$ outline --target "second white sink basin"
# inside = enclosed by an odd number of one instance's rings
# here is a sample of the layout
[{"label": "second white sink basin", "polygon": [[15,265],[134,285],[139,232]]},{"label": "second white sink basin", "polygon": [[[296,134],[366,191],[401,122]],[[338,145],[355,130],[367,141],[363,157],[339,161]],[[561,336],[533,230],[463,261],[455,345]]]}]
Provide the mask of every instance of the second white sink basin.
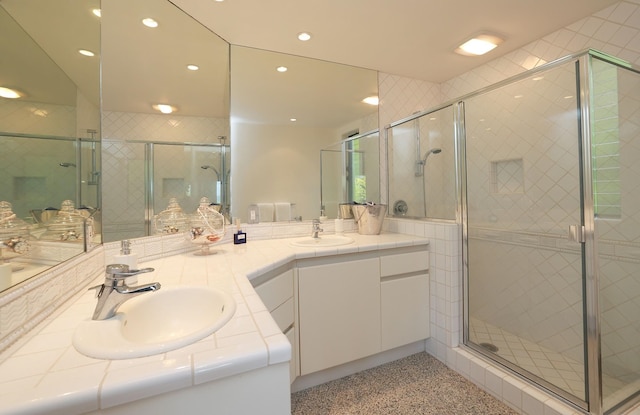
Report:
[{"label": "second white sink basin", "polygon": [[347,236],[341,235],[323,235],[317,238],[308,237],[290,242],[290,244],[294,246],[305,247],[328,247],[345,245],[353,243],[355,241],[353,239]]},{"label": "second white sink basin", "polygon": [[158,291],[143,294],[124,303],[119,309],[117,314],[110,319],[98,321],[91,320],[82,322],[74,333],[73,344],[77,351],[89,357],[104,359],[121,359],[143,357],[176,349],[201,340],[219,329],[231,319],[236,309],[236,304],[232,297],[223,291],[206,287],[164,287]]}]

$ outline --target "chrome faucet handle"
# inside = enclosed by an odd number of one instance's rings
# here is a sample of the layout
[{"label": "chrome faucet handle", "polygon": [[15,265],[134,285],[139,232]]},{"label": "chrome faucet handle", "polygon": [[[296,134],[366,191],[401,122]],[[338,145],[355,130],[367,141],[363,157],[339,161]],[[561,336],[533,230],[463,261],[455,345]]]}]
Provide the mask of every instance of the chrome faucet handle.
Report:
[{"label": "chrome faucet handle", "polygon": [[106,279],[123,279],[128,277],[137,275],[143,273],[153,272],[155,269],[150,267],[146,268],[130,270],[128,265],[124,264],[111,264],[106,266]]}]

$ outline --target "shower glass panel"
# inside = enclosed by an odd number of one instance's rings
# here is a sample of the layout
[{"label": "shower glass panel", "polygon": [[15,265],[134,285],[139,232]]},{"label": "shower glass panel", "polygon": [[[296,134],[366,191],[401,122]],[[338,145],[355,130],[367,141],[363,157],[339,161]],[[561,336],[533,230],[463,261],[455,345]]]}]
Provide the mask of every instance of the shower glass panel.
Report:
[{"label": "shower glass panel", "polygon": [[583,317],[583,249],[581,243],[567,240],[569,227],[583,225],[580,167],[580,142],[575,62],[569,62],[464,100],[466,171],[466,244],[467,278],[467,344],[551,390],[581,406],[585,407],[585,347]]},{"label": "shower glass panel", "polygon": [[592,57],[591,113],[592,161],[595,220],[595,234],[598,244],[599,303],[600,307],[602,382],[604,409],[608,410],[640,391],[640,283],[640,163],[640,127],[638,123],[640,112],[640,74]]},{"label": "shower glass panel", "polygon": [[418,217],[422,218],[455,220],[456,202],[455,193],[455,177],[454,118],[452,105],[417,116],[388,128],[389,192],[390,213],[395,216]]}]

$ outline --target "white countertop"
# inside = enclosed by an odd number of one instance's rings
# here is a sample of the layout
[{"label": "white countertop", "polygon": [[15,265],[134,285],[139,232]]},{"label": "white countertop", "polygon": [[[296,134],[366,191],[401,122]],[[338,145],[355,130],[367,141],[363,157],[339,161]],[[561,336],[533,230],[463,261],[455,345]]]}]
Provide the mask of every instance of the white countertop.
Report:
[{"label": "white countertop", "polygon": [[[154,273],[140,274],[138,284],[158,281],[165,287],[181,285],[213,286],[231,293],[237,304],[236,313],[228,323],[215,333],[196,343],[173,351],[142,358],[110,361],[90,358],[78,353],[72,345],[72,338],[75,328],[81,321],[90,319],[96,303],[93,290],[77,296],[51,317],[38,326],[31,338],[0,365],[0,413],[59,414],[67,415],[103,409],[268,366],[289,361],[291,357],[291,347],[286,337],[282,334],[250,283],[251,279],[298,259],[429,244],[427,239],[403,234],[360,235],[356,233],[349,233],[356,243],[336,247],[316,248],[292,247],[289,242],[299,238],[250,241],[243,245],[224,244],[211,246],[215,255],[201,256],[186,253],[144,262],[144,267],[155,267]],[[100,285],[103,276],[94,282]]]}]

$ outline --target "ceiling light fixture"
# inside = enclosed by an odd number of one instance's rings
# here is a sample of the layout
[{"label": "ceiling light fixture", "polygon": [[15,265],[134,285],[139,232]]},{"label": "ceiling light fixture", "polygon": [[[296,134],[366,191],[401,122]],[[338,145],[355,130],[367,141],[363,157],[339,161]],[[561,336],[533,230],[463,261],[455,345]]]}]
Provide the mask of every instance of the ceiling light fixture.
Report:
[{"label": "ceiling light fixture", "polygon": [[292,122],[296,122],[298,120],[295,118],[290,118],[291,123]]},{"label": "ceiling light fixture", "polygon": [[22,94],[16,90],[5,87],[0,87],[0,97],[4,98],[13,99],[19,98],[22,97]]},{"label": "ceiling light fixture", "polygon": [[178,110],[174,107],[170,105],[166,104],[155,104],[151,106],[153,107],[152,108],[164,114],[170,114]]},{"label": "ceiling light fixture", "polygon": [[95,56],[95,53],[91,52],[93,51],[83,49],[79,49],[78,52],[83,55],[88,57],[92,57]]},{"label": "ceiling light fixture", "polygon": [[503,40],[496,36],[482,34],[484,35],[479,35],[467,41],[458,47],[455,51],[456,53],[467,56],[478,56],[483,55],[487,53],[497,47]]},{"label": "ceiling light fixture", "polygon": [[100,17],[101,17],[101,9],[92,9],[92,12],[95,16]]},{"label": "ceiling light fixture", "polygon": [[282,73],[287,71],[289,69],[285,66],[278,66],[276,69],[277,71]]},{"label": "ceiling light fixture", "polygon": [[310,33],[306,32],[300,32],[302,33],[298,33],[297,38],[302,41],[306,41],[310,40],[312,36]]},{"label": "ceiling light fixture", "polygon": [[376,106],[379,104],[379,100],[378,96],[370,96],[365,98],[361,101],[367,104]]},{"label": "ceiling light fixture", "polygon": [[151,28],[155,28],[158,27],[158,22],[156,21],[152,18],[146,18],[142,20],[142,23],[146,26]]},{"label": "ceiling light fixture", "polygon": [[189,64],[188,66],[187,64],[187,69],[192,71],[196,71],[199,70],[199,66],[198,66],[194,64]]}]

